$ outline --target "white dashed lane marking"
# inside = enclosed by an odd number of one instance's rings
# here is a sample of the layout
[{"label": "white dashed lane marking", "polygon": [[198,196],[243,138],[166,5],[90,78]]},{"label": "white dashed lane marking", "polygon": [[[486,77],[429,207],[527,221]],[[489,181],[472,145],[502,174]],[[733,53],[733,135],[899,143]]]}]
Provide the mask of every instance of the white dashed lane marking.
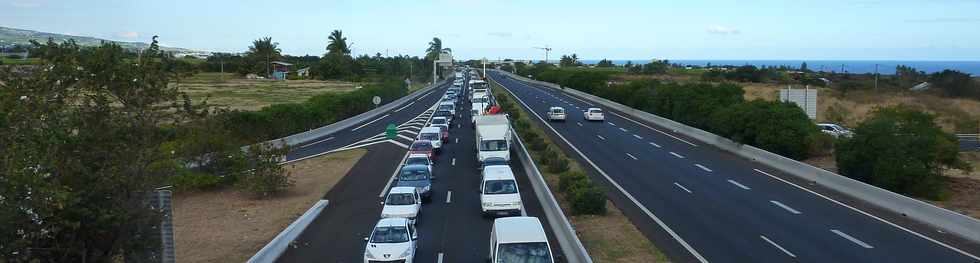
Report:
[{"label": "white dashed lane marking", "polygon": [[736,181],[729,179],[727,181],[732,184],[736,186],[745,190],[749,190],[752,189]]},{"label": "white dashed lane marking", "polygon": [[681,155],[674,152],[670,152],[670,154],[678,158],[684,159],[683,158],[685,157]]},{"label": "white dashed lane marking", "polygon": [[869,249],[874,248],[874,247],[868,244],[841,231],[835,229],[831,229],[830,231],[858,245],[867,249]]}]

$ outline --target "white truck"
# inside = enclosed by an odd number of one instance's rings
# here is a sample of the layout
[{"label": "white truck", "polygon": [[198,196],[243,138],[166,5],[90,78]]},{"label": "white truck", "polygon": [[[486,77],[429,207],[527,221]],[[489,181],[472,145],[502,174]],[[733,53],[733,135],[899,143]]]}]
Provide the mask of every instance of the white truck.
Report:
[{"label": "white truck", "polygon": [[509,162],[510,160],[510,154],[509,149],[512,142],[512,134],[510,124],[507,116],[500,114],[488,115],[474,116],[475,134],[475,141],[477,145],[477,163],[478,167],[482,167],[482,162],[488,158],[495,157],[501,158]]}]

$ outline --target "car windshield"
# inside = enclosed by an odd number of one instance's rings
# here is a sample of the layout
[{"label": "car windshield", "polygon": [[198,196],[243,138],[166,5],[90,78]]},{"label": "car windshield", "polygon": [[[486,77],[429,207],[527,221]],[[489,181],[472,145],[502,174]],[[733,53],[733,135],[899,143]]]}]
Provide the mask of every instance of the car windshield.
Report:
[{"label": "car windshield", "polygon": [[513,194],[518,192],[517,190],[516,181],[507,179],[509,180],[486,180],[484,187],[484,194],[492,195],[493,194]]},{"label": "car windshield", "polygon": [[402,226],[392,226],[390,227],[377,227],[374,231],[371,236],[371,243],[401,243],[409,241],[409,236],[408,232],[406,228]]},{"label": "car windshield", "polygon": [[555,108],[557,109],[552,109],[552,113],[554,113],[558,114],[563,113],[563,110],[561,109]]},{"label": "car windshield", "polygon": [[451,110],[452,108],[452,106],[450,105],[440,105],[438,109],[440,111],[447,111],[447,112]]},{"label": "car windshield", "polygon": [[488,99],[485,97],[479,97],[474,99],[474,102],[479,103],[486,103]]},{"label": "car windshield", "polygon": [[[434,119],[432,120],[432,124],[447,124],[447,120],[445,119],[441,119],[442,118],[438,119]],[[438,115],[438,112],[437,113]]]},{"label": "car windshield", "polygon": [[504,151],[508,150],[507,146],[507,142],[504,140],[485,140],[480,142],[480,150],[483,151]]},{"label": "car windshield", "polygon": [[414,196],[414,194],[410,193],[392,193],[388,195],[386,205],[412,205],[416,203]]},{"label": "car windshield", "polygon": [[431,144],[427,142],[421,142],[417,143],[413,143],[410,150],[413,151],[429,151],[433,148]]},{"label": "car windshield", "polygon": [[434,140],[438,140],[440,135],[437,133],[423,133],[420,135],[420,139],[424,140],[428,140],[432,141]]},{"label": "car windshield", "polygon": [[547,244],[543,242],[530,242],[526,243],[509,243],[501,244],[498,246],[496,263],[500,263],[551,263],[550,251]]},{"label": "car windshield", "polygon": [[421,169],[403,169],[399,175],[399,179],[403,181],[411,181],[424,180],[428,179],[429,175],[427,170]]},{"label": "car windshield", "polygon": [[406,165],[411,165],[415,164],[422,165],[429,165],[429,161],[427,158],[421,157],[414,157],[412,158],[408,158],[406,161]]}]

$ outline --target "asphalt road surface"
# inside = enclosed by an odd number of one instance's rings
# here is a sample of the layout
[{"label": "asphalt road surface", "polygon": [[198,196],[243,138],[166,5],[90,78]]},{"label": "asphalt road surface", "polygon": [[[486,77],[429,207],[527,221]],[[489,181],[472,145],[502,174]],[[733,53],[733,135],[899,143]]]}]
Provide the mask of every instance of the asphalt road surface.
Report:
[{"label": "asphalt road surface", "polygon": [[525,107],[543,117],[551,106],[563,106],[569,114],[566,122],[549,123],[558,132],[549,134],[559,142],[564,138],[571,144],[565,146],[580,162],[593,169],[593,176],[607,184],[610,195],[640,229],[675,261],[751,262],[979,262],[977,245],[918,225],[909,226],[879,214],[879,210],[844,201],[840,196],[810,190],[818,187],[794,180],[768,167],[730,154],[648,123],[636,122],[606,108],[605,122],[584,122],[581,112],[592,104],[547,88],[534,86],[490,71],[490,76],[518,97]]},{"label": "asphalt road surface", "polygon": [[[424,204],[418,220],[420,246],[416,256],[416,262],[483,262],[488,255],[489,235],[492,220],[481,216],[478,188],[480,176],[476,168],[475,143],[468,110],[459,110],[459,115],[450,132],[450,143],[443,145],[443,149],[437,158],[433,173],[437,178],[434,184],[432,202]],[[364,147],[369,151],[352,169],[324,198],[331,203],[282,256],[278,262],[362,262],[365,243],[362,239],[369,235],[381,212],[381,200],[387,185],[406,153],[406,148],[390,143],[380,143]],[[554,255],[561,255],[549,223],[544,217],[540,203],[536,197],[520,162],[515,161],[511,165],[517,179],[527,215],[538,217],[542,222],[552,245]],[[384,125],[370,124],[361,131],[332,135],[336,138],[353,137],[341,143],[327,141],[307,148],[316,149],[294,154],[292,158],[310,156],[362,140],[383,130]],[[442,86],[436,95],[423,96],[416,106],[410,106],[391,119],[409,122],[425,113],[445,90]],[[461,108],[467,109],[468,103]]]}]

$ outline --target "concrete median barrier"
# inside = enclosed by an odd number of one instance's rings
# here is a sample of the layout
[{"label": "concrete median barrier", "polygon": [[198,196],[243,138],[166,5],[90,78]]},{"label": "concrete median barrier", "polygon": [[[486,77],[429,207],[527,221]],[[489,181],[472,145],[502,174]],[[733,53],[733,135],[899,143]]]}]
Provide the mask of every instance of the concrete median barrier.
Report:
[{"label": "concrete median barrier", "polygon": [[289,246],[319,215],[328,205],[329,200],[321,200],[316,203],[301,216],[292,223],[284,230],[246,262],[250,263],[271,263],[276,261],[286,250]]}]

